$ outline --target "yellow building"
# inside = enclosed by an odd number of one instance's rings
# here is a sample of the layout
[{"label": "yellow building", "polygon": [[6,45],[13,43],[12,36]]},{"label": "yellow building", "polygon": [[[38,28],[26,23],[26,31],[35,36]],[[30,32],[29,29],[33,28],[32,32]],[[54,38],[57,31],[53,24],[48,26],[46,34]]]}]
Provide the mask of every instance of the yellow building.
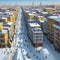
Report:
[{"label": "yellow building", "polygon": [[[3,22],[3,28],[7,28],[3,30],[8,30],[10,29],[10,34],[9,31],[8,32],[8,38],[9,40],[8,43],[11,43],[9,41],[12,41],[12,40],[14,33],[14,23],[9,21],[7,20],[9,19],[7,19],[3,17],[1,19],[0,17],[0,21]],[[7,29],[8,27],[9,29]],[[10,36],[9,37],[9,35],[10,35]],[[11,39],[9,39],[9,38],[10,38]]]},{"label": "yellow building", "polygon": [[10,16],[6,16],[6,17],[10,18],[7,20],[14,23],[15,19],[15,17],[13,13],[14,12],[6,12],[8,13],[6,14]]},{"label": "yellow building", "polygon": [[6,47],[7,47],[8,41],[8,31],[3,29],[3,23],[0,22],[0,46],[1,48]]},{"label": "yellow building", "polygon": [[34,18],[34,14],[32,13],[28,13],[28,19],[33,19]]},{"label": "yellow building", "polygon": [[13,22],[9,22],[6,24],[4,24],[4,28],[3,26],[4,30],[8,30],[8,41],[9,39],[8,43],[8,47],[12,47],[11,46],[13,39],[14,33],[14,29]]},{"label": "yellow building", "polygon": [[44,22],[45,18],[44,17],[39,15],[35,15],[36,20],[39,20],[40,22]]},{"label": "yellow building", "polygon": [[52,12],[52,8],[44,8],[44,11],[49,13]]},{"label": "yellow building", "polygon": [[0,22],[0,31],[3,30],[3,24],[4,23]]},{"label": "yellow building", "polygon": [[56,5],[51,5],[53,6],[44,8],[44,11],[48,12],[48,13],[56,11]]},{"label": "yellow building", "polygon": [[[14,34],[14,22],[10,21],[8,21],[8,18],[2,17],[1,19],[0,17],[0,22],[3,22],[3,24],[6,24],[11,26],[12,28],[11,27],[12,31],[12,34]],[[13,20],[12,18],[11,20]]]},{"label": "yellow building", "polygon": [[10,8],[8,9],[10,13],[11,12],[12,12],[14,16],[15,20],[16,20],[18,15],[19,9],[20,8]]},{"label": "yellow building", "polygon": [[51,42],[54,42],[54,36],[53,33],[54,35],[54,30],[53,25],[55,20],[53,20],[59,17],[57,16],[49,16],[48,19],[47,23],[48,33],[48,37]]},{"label": "yellow building", "polygon": [[53,23],[54,31],[54,45],[57,50],[60,51],[60,17],[56,18],[58,19],[54,19],[54,25]]},{"label": "yellow building", "polygon": [[7,20],[11,22],[15,22],[15,17],[13,13],[14,12],[8,12],[10,11],[6,12],[1,16],[8,19]]},{"label": "yellow building", "polygon": [[[14,31],[14,24],[18,14],[19,10],[18,9],[14,11],[12,10],[6,10],[6,12],[2,13],[1,12],[0,23],[0,47],[11,47],[12,41],[13,41]],[[2,23],[1,24],[1,22],[2,22]]]}]

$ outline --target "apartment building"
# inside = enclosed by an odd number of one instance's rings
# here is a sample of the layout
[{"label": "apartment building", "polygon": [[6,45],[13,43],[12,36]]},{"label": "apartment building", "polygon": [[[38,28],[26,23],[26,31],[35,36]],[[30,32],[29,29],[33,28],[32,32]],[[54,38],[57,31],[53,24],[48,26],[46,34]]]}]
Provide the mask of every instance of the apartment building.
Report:
[{"label": "apartment building", "polygon": [[34,22],[35,23],[27,23],[29,24],[28,27],[28,35],[33,43],[34,46],[37,47],[41,47],[43,44],[43,33],[41,29],[41,27],[38,23]]},{"label": "apartment building", "polygon": [[0,22],[0,48],[7,47],[8,41],[8,30],[4,30],[3,28],[3,24],[4,23]]},{"label": "apartment building", "polygon": [[53,44],[54,40],[54,36],[53,33],[54,35],[54,30],[53,26],[54,22],[54,19],[56,19],[60,16],[55,15],[57,16],[49,16],[47,22],[47,28],[48,36],[49,42],[50,40]]},{"label": "apartment building", "polygon": [[60,51],[60,17],[56,19],[54,19],[54,25],[53,23],[54,31],[54,45],[57,50]]}]

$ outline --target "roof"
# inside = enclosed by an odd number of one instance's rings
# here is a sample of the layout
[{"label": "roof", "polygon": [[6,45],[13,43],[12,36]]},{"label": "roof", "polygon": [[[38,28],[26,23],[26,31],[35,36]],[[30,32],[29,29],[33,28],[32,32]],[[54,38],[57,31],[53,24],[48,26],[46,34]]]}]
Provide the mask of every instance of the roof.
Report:
[{"label": "roof", "polygon": [[35,15],[33,13],[29,13],[29,15]]},{"label": "roof", "polygon": [[42,27],[37,23],[29,23],[30,27]]},{"label": "roof", "polygon": [[2,30],[1,32],[0,30],[0,34],[4,34],[8,31],[6,30]]},{"label": "roof", "polygon": [[60,22],[60,16],[50,16],[47,18],[55,20],[56,21]]},{"label": "roof", "polygon": [[51,7],[45,7],[47,8],[43,8],[46,9],[54,9]]},{"label": "roof", "polygon": [[31,13],[36,14],[36,12],[34,11]]},{"label": "roof", "polygon": [[31,12],[28,10],[24,11],[27,12]]},{"label": "roof", "polygon": [[26,21],[30,22],[35,22],[37,20],[33,19],[30,19]]},{"label": "roof", "polygon": [[48,12],[40,12],[43,14],[48,14]]},{"label": "roof", "polygon": [[8,19],[6,17],[2,17],[2,19]]},{"label": "roof", "polygon": [[59,17],[56,15],[54,16],[49,16],[48,18],[52,19],[57,18]]},{"label": "roof", "polygon": [[59,26],[55,24],[53,24],[53,27],[60,30],[60,26]]},{"label": "roof", "polygon": [[39,20],[39,22],[43,23],[44,22],[46,21],[44,20]]},{"label": "roof", "polygon": [[6,24],[11,25],[12,25],[13,22],[9,22]]},{"label": "roof", "polygon": [[57,18],[54,20],[60,22],[60,17],[58,18]]},{"label": "roof", "polygon": [[36,17],[41,18],[43,17],[43,18],[45,17],[39,15]]},{"label": "roof", "polygon": [[13,15],[13,12],[9,12],[9,15]]}]

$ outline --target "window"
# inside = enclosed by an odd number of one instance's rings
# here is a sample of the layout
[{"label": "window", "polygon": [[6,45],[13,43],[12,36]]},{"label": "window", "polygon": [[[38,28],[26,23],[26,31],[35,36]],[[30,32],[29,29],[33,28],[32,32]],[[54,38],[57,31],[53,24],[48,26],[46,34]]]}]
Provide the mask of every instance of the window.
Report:
[{"label": "window", "polygon": [[1,43],[4,43],[6,41],[2,40],[1,39]]}]

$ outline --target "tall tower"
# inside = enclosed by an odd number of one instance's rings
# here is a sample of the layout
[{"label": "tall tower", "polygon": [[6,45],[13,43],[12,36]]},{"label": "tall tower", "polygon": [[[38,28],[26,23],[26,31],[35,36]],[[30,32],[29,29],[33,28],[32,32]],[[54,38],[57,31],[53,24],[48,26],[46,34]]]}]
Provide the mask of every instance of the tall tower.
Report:
[{"label": "tall tower", "polygon": [[34,0],[32,3],[32,7],[34,7]]},{"label": "tall tower", "polygon": [[42,6],[42,2],[40,0],[39,8],[41,11],[43,7]]}]

